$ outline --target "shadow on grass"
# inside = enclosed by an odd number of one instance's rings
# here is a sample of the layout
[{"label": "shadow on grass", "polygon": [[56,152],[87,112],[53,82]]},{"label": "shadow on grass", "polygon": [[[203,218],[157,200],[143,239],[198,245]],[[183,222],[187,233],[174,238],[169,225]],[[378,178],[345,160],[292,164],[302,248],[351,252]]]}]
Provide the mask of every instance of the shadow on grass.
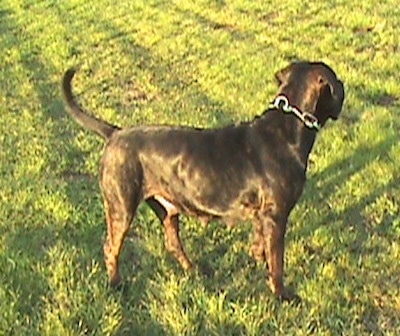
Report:
[{"label": "shadow on grass", "polygon": [[[25,320],[27,324],[25,327],[34,327],[39,324],[42,317],[43,300],[49,288],[46,279],[46,275],[39,271],[38,266],[44,257],[46,244],[50,241],[54,241],[55,235],[47,229],[38,229],[30,227],[29,222],[25,223],[17,223],[13,228],[5,230],[1,228],[0,232],[1,236],[6,238],[4,241],[4,247],[7,263],[1,270],[2,288],[8,293],[14,293],[13,296],[12,308],[16,314],[15,318],[19,320]],[[13,329],[8,331],[13,334],[12,330],[17,331]],[[16,321],[13,322],[17,325]]]},{"label": "shadow on grass", "polygon": [[[251,40],[254,46],[257,45],[257,41],[255,40],[254,35],[245,31],[241,30],[233,24],[220,23],[205,16],[186,9],[182,9],[175,5],[172,5],[175,12],[182,16],[186,18],[191,18],[199,24],[206,29],[209,29],[217,31],[222,31],[230,34],[232,38],[236,41],[241,40]],[[226,3],[222,3],[218,5],[222,10]]]},{"label": "shadow on grass", "polygon": [[[291,239],[304,238],[307,255],[302,258],[312,258],[313,262],[309,264],[308,277],[313,277],[320,271],[320,267],[326,262],[330,262],[340,258],[344,253],[349,255],[350,260],[360,260],[360,256],[374,255],[386,250],[371,243],[371,237],[378,235],[390,244],[396,238],[391,226],[393,219],[389,214],[382,220],[383,224],[379,227],[374,227],[374,224],[370,224],[364,214],[366,206],[374,202],[380,196],[386,193],[390,194],[392,189],[398,188],[400,184],[400,178],[395,176],[386,184],[375,188],[352,204],[339,211],[331,209],[328,201],[336,194],[337,188],[347,183],[351,177],[367,167],[374,162],[389,160],[387,154],[398,142],[396,135],[389,135],[381,142],[375,145],[367,146],[361,146],[349,153],[346,158],[334,163],[323,171],[309,178],[306,189],[300,202],[313,203],[313,207],[319,207],[323,209],[323,215],[319,216],[318,220],[307,223],[292,229],[289,235]],[[371,299],[364,299],[365,313],[359,320],[366,332],[383,336],[384,332],[378,324],[379,317],[386,314],[391,315],[390,309],[386,307],[387,311],[383,313],[381,308]],[[325,226],[329,233],[336,236],[337,244],[337,250],[332,250],[328,247],[326,252],[321,248],[314,249],[307,241],[307,237],[311,237],[315,231]],[[355,297],[361,293],[368,295],[365,291],[364,284],[353,277],[357,276],[349,269],[340,267],[340,272],[343,272],[341,281],[352,288]],[[344,296],[339,299],[343,300],[343,304],[352,304]],[[343,233],[343,241],[339,239],[338,232]],[[328,323],[329,319],[321,319],[322,324]],[[339,314],[337,318],[345,318]],[[326,311],[327,316],[332,312]],[[336,297],[331,299],[340,300]]]},{"label": "shadow on grass", "polygon": [[[63,105],[60,99],[54,99],[54,96],[58,96],[60,91],[60,84],[57,80],[56,84],[50,80],[52,74],[57,73],[57,71],[50,62],[43,63],[42,52],[42,46],[38,44],[36,37],[29,34],[28,30],[21,28],[14,22],[13,17],[14,13],[10,10],[6,10],[2,12],[4,16],[1,21],[0,26],[3,33],[8,33],[8,37],[4,42],[3,48],[6,49],[13,47],[18,49],[20,54],[20,64],[26,70],[28,77],[24,80],[33,84],[35,92],[40,104],[40,112],[35,111],[31,113],[38,113],[33,117],[40,122],[40,126],[44,131],[49,133],[50,137],[46,141],[46,146],[51,148],[55,154],[62,151],[65,156],[79,166],[83,165],[83,158],[81,154],[81,150],[75,146],[71,140],[75,136],[69,130],[65,120],[70,119],[64,111]],[[15,64],[9,62],[6,67],[1,71],[11,78],[15,76],[14,71]],[[50,158],[52,167],[56,168],[59,161],[56,154],[54,158]],[[24,98],[28,104],[33,104],[28,98]],[[11,92],[4,93],[14,95],[19,93]],[[42,130],[38,129],[37,132],[41,136]],[[68,146],[62,146],[62,143],[68,143]],[[53,123],[48,123],[49,118]],[[23,99],[20,99],[22,104],[24,103]],[[26,146],[30,146],[27,142]]]},{"label": "shadow on grass", "polygon": [[[320,206],[325,207],[329,206],[326,201],[335,193],[337,187],[347,182],[351,176],[363,169],[373,162],[384,159],[385,155],[399,141],[395,135],[388,137],[380,143],[372,147],[360,147],[350,154],[343,160],[336,162],[320,173],[313,176],[308,180],[305,192],[301,202],[317,202],[316,198],[322,199]],[[386,190],[390,190],[394,186],[398,185],[399,180],[392,180],[389,184],[376,189],[367,196],[363,197],[357,204],[350,206],[338,215],[345,221],[351,218],[361,219],[360,214],[366,205],[380,195]],[[328,225],[338,214],[331,211],[326,216],[321,218],[318,223],[308,225],[299,230],[295,235],[307,236],[317,228],[322,225]],[[349,226],[357,226],[357,223],[349,223]],[[360,231],[363,228],[359,227]]]},{"label": "shadow on grass", "polygon": [[8,17],[12,12],[10,10],[4,9],[0,9],[0,19],[7,19],[7,15]]},{"label": "shadow on grass", "polygon": [[[352,88],[352,92],[354,92],[358,98],[358,100],[368,104],[372,104],[380,106],[388,107],[393,106],[399,106],[400,102],[400,94],[394,95],[389,93],[383,88],[375,88],[377,87],[372,88],[366,83],[364,84],[355,84]],[[375,75],[371,74],[369,76],[375,77]],[[377,80],[378,78],[373,78]]]},{"label": "shadow on grass", "polygon": [[[100,21],[99,26],[103,28],[114,41],[118,41],[122,53],[132,58],[133,62],[137,62],[139,68],[144,68],[152,72],[152,81],[160,90],[163,94],[162,99],[170,99],[169,92],[178,92],[181,97],[177,102],[173,103],[174,113],[182,116],[195,113],[193,111],[204,111],[208,118],[208,124],[212,124],[215,126],[220,126],[231,122],[230,112],[223,109],[222,103],[212,99],[205,93],[197,83],[197,79],[193,78],[193,74],[184,67],[180,68],[179,64],[175,64],[171,61],[165,60],[152,54],[149,50],[137,43],[130,33],[122,31],[119,27],[108,21]],[[166,103],[170,105],[171,101]]]}]

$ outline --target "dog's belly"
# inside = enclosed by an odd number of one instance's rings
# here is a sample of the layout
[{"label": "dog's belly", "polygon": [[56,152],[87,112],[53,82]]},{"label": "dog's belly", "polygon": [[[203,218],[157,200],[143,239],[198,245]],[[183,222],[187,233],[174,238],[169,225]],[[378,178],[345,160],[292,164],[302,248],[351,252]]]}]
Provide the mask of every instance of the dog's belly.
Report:
[{"label": "dog's belly", "polygon": [[216,220],[220,221],[227,225],[230,228],[234,227],[237,223],[244,221],[244,220],[253,218],[253,210],[248,211],[248,216],[244,215],[245,212],[243,208],[242,208],[240,213],[226,212],[217,212],[209,209],[205,209],[201,210],[194,204],[190,202],[175,202],[173,203],[163,197],[164,196],[154,195],[153,198],[157,200],[164,208],[168,213],[173,214],[183,213],[184,214],[196,218],[200,222],[203,227],[206,227],[211,221]]},{"label": "dog's belly", "polygon": [[224,222],[228,227],[232,227],[241,222],[259,218],[269,212],[276,207],[276,204],[269,199],[269,193],[267,193],[261,187],[251,189],[238,192],[237,196],[228,202],[229,205],[222,206],[221,203],[217,204],[211,204],[203,199],[180,193],[169,191],[167,193],[165,189],[146,195],[146,197],[152,197],[160,203],[170,215],[182,213],[197,218],[204,227],[212,220],[218,220]]},{"label": "dog's belly", "polygon": [[189,215],[198,217],[201,221],[205,223],[205,225],[214,218],[218,216],[214,215],[205,211],[201,211],[198,209],[196,209],[194,205],[187,202],[170,201],[170,197],[167,198],[163,196],[155,194],[157,195],[151,196],[162,205],[168,214],[172,215],[182,213],[188,214]]}]

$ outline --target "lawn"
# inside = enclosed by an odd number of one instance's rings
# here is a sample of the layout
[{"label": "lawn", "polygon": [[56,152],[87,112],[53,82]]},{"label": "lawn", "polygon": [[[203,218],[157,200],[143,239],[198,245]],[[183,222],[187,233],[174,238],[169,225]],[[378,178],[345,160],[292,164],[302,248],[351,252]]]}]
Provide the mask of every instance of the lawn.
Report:
[{"label": "lawn", "polygon": [[[287,1],[214,0],[188,1],[134,0],[111,1],[103,0],[1,0],[0,10],[0,335],[394,335],[400,335],[400,56],[400,8],[397,0]],[[147,206],[140,207],[122,254],[123,289],[116,291],[108,289],[102,249],[105,233],[105,222],[97,179],[99,159],[103,144],[101,139],[79,127],[65,112],[60,93],[60,81],[63,73],[70,65],[79,68],[74,85],[80,103],[96,115],[121,126],[159,123],[212,127],[251,119],[266,108],[276,92],[274,73],[294,60],[321,60],[332,66],[345,83],[347,96],[341,119],[327,124],[320,133],[311,157],[306,190],[291,216],[286,241],[286,280],[303,299],[298,305],[275,301],[266,283],[264,267],[255,264],[249,255],[251,224],[243,223],[231,230],[216,221],[204,229],[195,218],[183,218],[181,232],[187,252],[196,265],[213,270],[207,274],[185,274],[164,248],[162,227]]]}]

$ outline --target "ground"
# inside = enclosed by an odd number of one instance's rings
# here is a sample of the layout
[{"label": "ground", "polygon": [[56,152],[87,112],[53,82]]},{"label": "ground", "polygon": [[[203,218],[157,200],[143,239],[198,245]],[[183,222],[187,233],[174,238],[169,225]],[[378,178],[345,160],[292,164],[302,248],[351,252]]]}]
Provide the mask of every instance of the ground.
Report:
[{"label": "ground", "polygon": [[[82,0],[60,1],[9,0],[0,2],[0,175],[0,335],[398,335],[400,331],[400,170],[400,79],[399,36],[400,8],[395,0],[378,3],[371,0],[315,1],[266,1],[234,0],[230,1]],[[304,300],[298,305],[277,302],[266,285],[264,268],[254,263],[248,254],[251,225],[245,222],[231,230],[216,222],[204,229],[195,218],[183,218],[182,238],[189,255],[196,265],[209,270],[206,274],[185,274],[165,251],[161,225],[146,206],[142,206],[133,224],[122,255],[123,288],[119,291],[108,290],[102,250],[105,232],[105,223],[97,179],[99,158],[103,144],[101,139],[79,127],[65,112],[60,93],[60,82],[63,72],[72,65],[78,69],[74,85],[80,103],[96,115],[121,126],[145,124],[180,124],[204,127],[214,127],[253,118],[267,107],[276,92],[274,73],[293,60],[321,60],[329,64],[344,81],[347,94],[342,116],[337,122],[330,122],[320,133],[311,157],[306,190],[291,216],[286,242],[286,280]]]}]

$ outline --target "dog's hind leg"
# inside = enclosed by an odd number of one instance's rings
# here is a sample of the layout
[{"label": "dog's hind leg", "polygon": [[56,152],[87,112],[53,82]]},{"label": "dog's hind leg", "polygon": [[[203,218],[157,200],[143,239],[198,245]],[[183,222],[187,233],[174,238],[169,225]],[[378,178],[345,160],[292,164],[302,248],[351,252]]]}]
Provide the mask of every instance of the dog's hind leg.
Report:
[{"label": "dog's hind leg", "polygon": [[106,166],[101,172],[101,178],[100,182],[104,201],[104,206],[106,215],[107,227],[107,235],[103,250],[110,286],[117,286],[121,282],[121,278],[119,270],[119,259],[124,240],[134,216],[138,205],[141,199],[141,191],[140,187],[142,177],[139,169],[126,170],[120,164],[116,167]]},{"label": "dog's hind leg", "polygon": [[120,284],[121,280],[119,269],[119,259],[124,239],[128,231],[129,227],[134,215],[134,209],[129,209],[128,211],[121,206],[121,204],[116,204],[115,200],[111,201],[105,199],[104,205],[106,213],[107,229],[107,234],[106,241],[103,248],[106,267],[110,285],[114,287]]},{"label": "dog's hind leg", "polygon": [[156,199],[153,197],[146,200],[148,204],[163,224],[164,228],[165,244],[167,251],[171,252],[178,261],[181,266],[184,270],[189,270],[192,266],[192,265],[185,252],[182,245],[179,235],[179,215],[176,208],[174,208],[172,204],[165,200],[160,198]]}]

